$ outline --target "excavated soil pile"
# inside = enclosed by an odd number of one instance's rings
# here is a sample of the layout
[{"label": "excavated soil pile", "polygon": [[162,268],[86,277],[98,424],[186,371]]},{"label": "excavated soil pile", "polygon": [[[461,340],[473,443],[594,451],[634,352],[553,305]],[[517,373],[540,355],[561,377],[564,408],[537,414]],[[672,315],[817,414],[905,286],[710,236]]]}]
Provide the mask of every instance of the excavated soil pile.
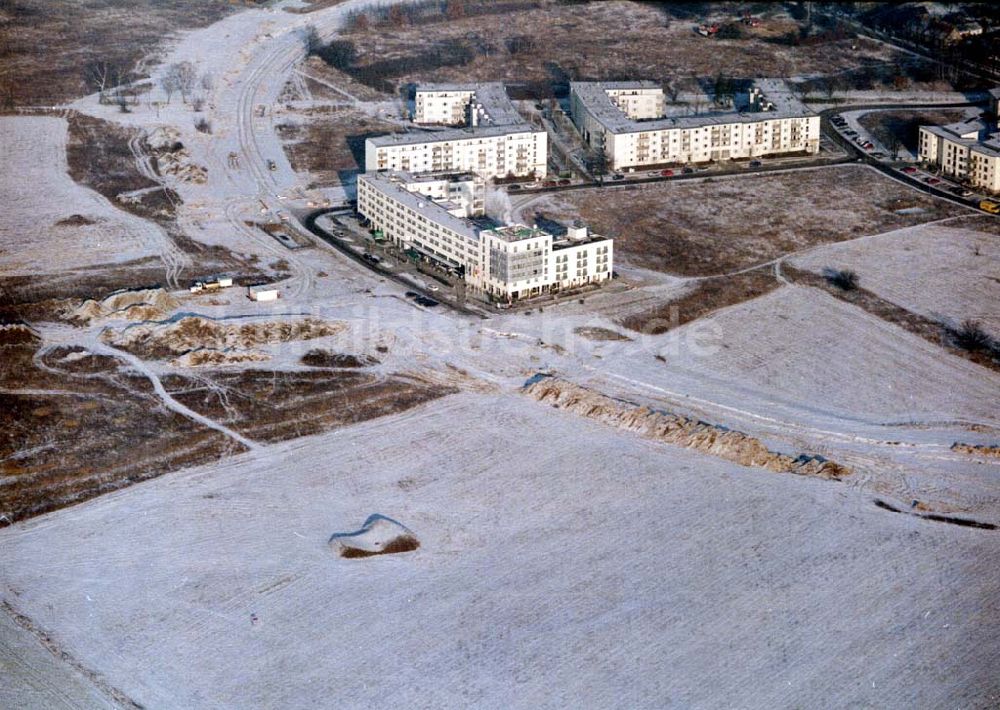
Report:
[{"label": "excavated soil pile", "polygon": [[104,341],[146,359],[172,359],[197,351],[229,351],[248,350],[258,346],[319,338],[335,335],[343,331],[346,327],[343,323],[329,322],[309,317],[291,320],[239,322],[219,321],[197,316],[186,316],[174,321],[159,323],[144,323],[131,326],[119,331],[108,330],[101,336]]},{"label": "excavated soil pile", "polygon": [[163,289],[148,289],[133,291],[123,291],[114,293],[99,301],[91,299],[84,302],[66,314],[67,319],[88,324],[92,321],[111,318],[117,318],[137,321],[160,320],[165,318],[179,306],[176,299]]},{"label": "excavated soil pile", "polygon": [[346,558],[359,558],[413,551],[419,547],[419,542],[413,532],[395,520],[378,514],[372,514],[358,531],[347,533],[335,533],[329,540],[330,547],[340,556]]},{"label": "excavated soil pile", "polygon": [[978,456],[1000,457],[1000,445],[977,445],[959,442],[955,442],[951,447],[951,450],[961,453]]},{"label": "excavated soil pile", "polygon": [[746,466],[836,480],[851,474],[848,468],[819,456],[802,455],[795,457],[771,451],[759,440],[743,433],[680,415],[657,411],[625,403],[556,378],[542,378],[525,385],[524,391],[538,401],[656,440],[693,449]]}]

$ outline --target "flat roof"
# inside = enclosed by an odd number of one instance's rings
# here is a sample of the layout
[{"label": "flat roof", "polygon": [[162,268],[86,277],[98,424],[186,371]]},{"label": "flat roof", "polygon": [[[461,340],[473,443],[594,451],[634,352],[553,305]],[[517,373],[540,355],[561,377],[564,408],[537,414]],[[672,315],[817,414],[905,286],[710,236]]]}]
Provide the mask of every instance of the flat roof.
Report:
[{"label": "flat roof", "polygon": [[535,238],[540,238],[551,235],[547,232],[539,228],[521,224],[513,224],[482,231],[486,232],[490,232],[507,242],[515,242]]},{"label": "flat roof", "polygon": [[455,216],[448,212],[446,208],[435,202],[429,197],[418,192],[412,192],[406,189],[401,181],[401,176],[395,173],[366,173],[358,176],[358,180],[369,184],[383,194],[401,203],[416,212],[424,214],[428,219],[470,240],[478,240],[478,231],[471,222]]},{"label": "flat roof", "polygon": [[445,181],[451,183],[467,182],[481,180],[478,176],[471,172],[458,172],[450,171],[418,173],[414,173],[398,170],[391,173],[396,176],[402,181],[408,183],[431,182],[436,182]]},{"label": "flat roof", "polygon": [[472,128],[455,128],[436,131],[426,131],[390,134],[367,139],[376,147],[417,144],[461,140],[473,140],[477,138],[501,136],[511,134],[538,133],[545,133],[542,129],[527,123],[515,125],[503,125],[479,126]]},{"label": "flat roof", "polygon": [[763,93],[763,98],[774,105],[773,110],[756,112],[740,111],[722,111],[693,116],[667,117],[652,120],[636,121],[624,114],[611,100],[607,93],[608,89],[650,88],[658,85],[649,81],[621,82],[571,82],[570,87],[590,113],[610,132],[615,134],[634,133],[679,128],[698,128],[706,126],[739,123],[751,123],[769,120],[815,116],[816,114],[790,92],[783,81],[774,79],[757,80],[753,85]]},{"label": "flat roof", "polygon": [[612,242],[613,238],[595,234],[588,234],[587,238],[574,240],[567,237],[561,237],[557,240],[553,240],[552,247],[553,251],[564,249],[576,246],[591,244],[604,241]]}]

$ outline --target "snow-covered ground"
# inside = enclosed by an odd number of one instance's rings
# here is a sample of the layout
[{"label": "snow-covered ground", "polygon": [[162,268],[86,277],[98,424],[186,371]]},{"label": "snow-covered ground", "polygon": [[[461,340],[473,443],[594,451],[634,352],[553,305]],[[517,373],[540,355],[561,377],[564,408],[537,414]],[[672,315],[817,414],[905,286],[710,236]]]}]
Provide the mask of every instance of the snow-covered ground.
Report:
[{"label": "snow-covered ground", "polygon": [[[3,532],[4,582],[35,620],[84,666],[99,668],[107,683],[146,707],[280,706],[563,707],[755,707],[837,705],[899,707],[983,704],[998,687],[994,670],[1000,651],[996,585],[986,571],[1000,563],[1000,549],[991,535],[879,510],[868,494],[834,483],[754,471],[632,437],[513,395],[459,395],[409,413],[160,479]],[[397,519],[420,537],[417,552],[362,560],[341,560],[325,544],[332,533],[352,531],[375,511]]]},{"label": "snow-covered ground", "polygon": [[828,267],[854,270],[859,276],[859,284],[891,302],[932,319],[955,323],[968,319],[977,320],[994,335],[1000,336],[1000,281],[996,270],[1000,259],[1000,237],[994,234],[940,225],[926,225],[891,232],[866,239],[824,246],[792,261],[793,265],[819,272]]},{"label": "snow-covered ground", "polygon": [[[43,274],[103,264],[119,263],[162,254],[174,248],[166,234],[154,223],[134,216],[120,209],[96,192],[74,182],[68,175],[66,153],[67,127],[66,119],[54,117],[0,116],[0,153],[3,157],[4,174],[0,182],[0,202],[3,206],[3,218],[0,222],[0,269],[6,274]],[[77,215],[92,223],[57,224],[61,221]]]}]

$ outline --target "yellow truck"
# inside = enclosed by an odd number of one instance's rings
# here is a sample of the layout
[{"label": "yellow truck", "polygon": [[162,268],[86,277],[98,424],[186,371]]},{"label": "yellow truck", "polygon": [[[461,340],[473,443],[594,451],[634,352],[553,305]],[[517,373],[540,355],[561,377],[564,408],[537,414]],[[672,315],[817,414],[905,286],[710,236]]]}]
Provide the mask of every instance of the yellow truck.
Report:
[{"label": "yellow truck", "polygon": [[979,204],[980,209],[993,214],[1000,214],[1000,203],[994,202],[990,200],[982,200]]}]

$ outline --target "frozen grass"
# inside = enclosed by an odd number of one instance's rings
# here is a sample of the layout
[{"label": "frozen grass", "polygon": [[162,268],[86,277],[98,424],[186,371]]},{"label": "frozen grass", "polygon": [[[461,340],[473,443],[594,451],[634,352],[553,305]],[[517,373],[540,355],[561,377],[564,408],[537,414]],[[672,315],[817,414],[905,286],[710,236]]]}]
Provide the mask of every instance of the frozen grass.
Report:
[{"label": "frozen grass", "polygon": [[[4,156],[4,173],[0,181],[0,200],[4,205],[4,217],[0,224],[0,261],[5,276],[49,273],[96,265],[122,263],[158,255],[172,246],[165,232],[155,224],[136,217],[120,209],[103,196],[74,182],[67,170],[67,121],[61,118],[33,117],[1,117],[0,122],[0,151]],[[97,161],[88,169],[98,171],[105,163]],[[112,174],[102,173],[102,180],[113,179]]]},{"label": "frozen grass", "polygon": [[[532,204],[525,212],[541,212],[546,217],[566,221],[580,217],[596,232],[615,238],[616,257],[636,266],[689,276],[713,275],[751,267],[798,250],[964,213],[959,207],[914,191],[863,166],[839,166],[769,175],[645,185],[640,187],[605,189],[597,200],[592,190],[562,193]],[[921,207],[916,214],[899,214],[900,208]]]},{"label": "frozen grass", "polygon": [[792,260],[793,265],[818,273],[828,267],[852,269],[859,275],[859,285],[896,304],[930,319],[955,325],[966,319],[978,320],[993,336],[1000,336],[1000,284],[996,267],[1000,260],[1000,241],[995,235],[970,229],[959,229],[944,225],[929,225],[884,234],[868,239],[828,246]]},{"label": "frozen grass", "polygon": [[[466,81],[502,80],[546,86],[572,79],[618,79],[638,77],[689,82],[691,77],[713,77],[720,71],[739,77],[823,74],[868,68],[875,74],[912,61],[907,55],[870,40],[858,40],[852,52],[850,40],[822,42],[812,46],[792,47],[772,40],[781,34],[798,31],[800,25],[781,10],[767,10],[764,26],[746,30],[746,39],[724,40],[699,37],[693,30],[695,25],[712,17],[722,21],[735,20],[744,7],[736,4],[715,6],[703,12],[696,8],[682,20],[650,4],[617,0],[595,3],[570,3],[542,0],[535,2],[507,3],[518,7],[499,15],[469,13],[467,18],[447,21],[442,14],[439,21],[387,28],[377,27],[347,35],[356,46],[358,74],[371,73],[375,78],[398,86],[413,81]],[[628,42],[607,28],[628,26]],[[460,55],[469,59],[447,66],[442,56]],[[475,2],[476,9],[494,2]]]}]

